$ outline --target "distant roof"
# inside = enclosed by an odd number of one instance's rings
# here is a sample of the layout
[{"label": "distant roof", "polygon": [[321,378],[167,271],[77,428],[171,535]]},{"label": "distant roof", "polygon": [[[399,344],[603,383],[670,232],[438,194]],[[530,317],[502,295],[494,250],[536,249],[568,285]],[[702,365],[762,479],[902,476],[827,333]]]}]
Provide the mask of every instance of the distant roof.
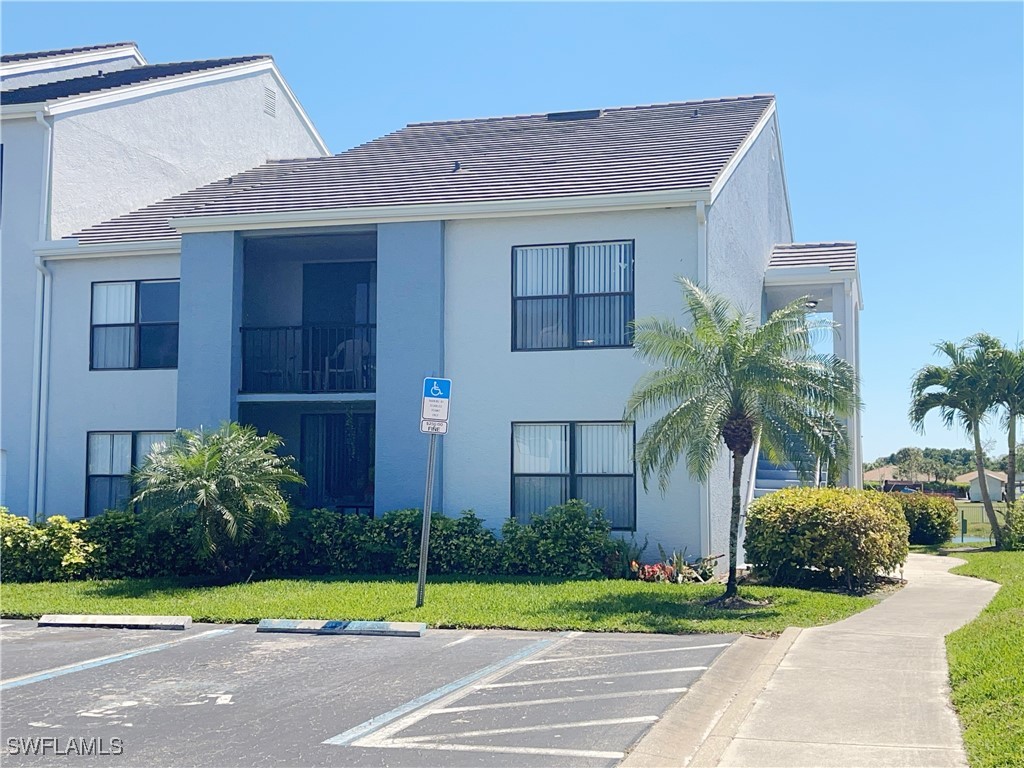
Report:
[{"label": "distant roof", "polygon": [[0,55],[0,63],[12,63],[22,61],[47,58],[107,49],[132,46],[137,47],[135,42],[130,41],[119,42],[59,49],[42,51],[7,54]]},{"label": "distant roof", "polygon": [[857,267],[857,247],[855,242],[836,242],[832,243],[796,243],[775,245],[772,251],[768,268],[790,268],[823,266],[835,271],[854,271]]},{"label": "distant roof", "polygon": [[[966,482],[971,482],[977,479],[978,475],[976,470],[962,474],[955,478],[955,482],[963,483]],[[1008,478],[1005,473],[998,471],[985,470],[985,474],[990,477],[998,480],[1003,483],[1007,482]]]},{"label": "distant roof", "polygon": [[894,465],[889,464],[870,470],[863,471],[863,481],[877,482],[888,479],[891,480],[898,479],[898,468]]},{"label": "distant roof", "polygon": [[184,62],[142,65],[128,69],[11,89],[0,94],[0,103],[7,105],[39,103],[90,93],[99,92],[188,73],[196,72],[272,58],[266,54],[240,57]]},{"label": "distant roof", "polygon": [[654,105],[415,124],[332,157],[273,162],[228,181],[218,182],[74,234],[82,244],[175,238],[179,234],[167,225],[168,218],[431,204],[467,203],[710,188],[775,101],[771,94]]}]

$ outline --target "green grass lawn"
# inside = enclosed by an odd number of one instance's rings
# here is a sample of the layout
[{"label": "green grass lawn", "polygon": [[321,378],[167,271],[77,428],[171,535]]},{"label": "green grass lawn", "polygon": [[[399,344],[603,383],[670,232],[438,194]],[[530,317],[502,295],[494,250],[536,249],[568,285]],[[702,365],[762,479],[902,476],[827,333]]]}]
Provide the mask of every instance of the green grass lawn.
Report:
[{"label": "green grass lawn", "polygon": [[4,618],[35,618],[45,613],[84,614],[146,614],[191,615],[196,622],[253,623],[262,618],[343,619],[422,621],[433,627],[693,633],[777,634],[789,626],[807,627],[835,622],[875,604],[873,599],[817,591],[753,586],[741,589],[744,597],[770,601],[767,605],[741,609],[706,608],[702,603],[724,591],[722,585],[680,585],[621,580],[593,581],[439,577],[428,582],[424,608],[415,609],[415,579],[354,578],[278,580],[212,587],[162,580],[137,580],[15,584],[0,584],[0,610]]},{"label": "green grass lawn", "polygon": [[972,768],[1005,768],[1024,765],[1024,552],[951,553],[968,561],[966,565],[953,569],[952,573],[988,579],[1004,585],[977,619],[947,637],[946,642],[954,704],[960,713],[969,760]]},{"label": "green grass lawn", "polygon": [[[980,502],[956,501],[958,510],[962,512],[967,522],[967,536],[976,537],[991,537],[991,528],[984,510],[984,505]],[[1005,523],[1001,502],[994,502],[994,507],[999,523]],[[959,539],[959,534],[954,538],[954,542]]]}]

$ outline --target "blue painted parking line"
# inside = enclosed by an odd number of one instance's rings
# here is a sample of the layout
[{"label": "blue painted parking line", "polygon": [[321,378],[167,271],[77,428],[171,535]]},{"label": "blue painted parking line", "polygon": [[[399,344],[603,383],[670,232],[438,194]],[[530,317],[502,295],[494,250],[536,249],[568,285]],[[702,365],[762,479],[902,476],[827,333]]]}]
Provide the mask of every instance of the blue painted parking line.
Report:
[{"label": "blue painted parking line", "polygon": [[332,745],[347,745],[416,709],[454,692],[542,650],[556,641],[552,638],[538,641],[499,661],[451,683],[447,684],[406,703],[386,713],[377,716],[321,743]]},{"label": "blue painted parking line", "polygon": [[156,652],[182,643],[201,638],[207,638],[232,633],[235,629],[219,629],[208,631],[147,647],[93,659],[75,664],[59,667],[6,680],[0,682],[0,692],[11,689],[102,666]]}]

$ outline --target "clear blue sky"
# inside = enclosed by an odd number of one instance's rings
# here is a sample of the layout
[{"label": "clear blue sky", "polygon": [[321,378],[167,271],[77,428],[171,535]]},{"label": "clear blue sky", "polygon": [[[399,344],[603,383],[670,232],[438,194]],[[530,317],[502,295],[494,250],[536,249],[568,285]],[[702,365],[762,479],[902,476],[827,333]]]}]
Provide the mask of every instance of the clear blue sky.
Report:
[{"label": "clear blue sky", "polygon": [[[1014,344],[1024,336],[1024,6],[1020,3],[859,4],[509,4],[43,3],[2,3],[2,49],[13,52],[134,39],[150,61],[172,61],[270,52],[335,153],[414,121],[538,112],[771,92],[776,94],[797,240],[858,240],[865,305],[861,320],[865,455],[869,460],[907,445],[962,447],[967,439],[929,420],[925,437],[913,433],[906,421],[909,379],[920,366],[933,360],[931,343],[986,331]],[[1006,450],[1001,435],[994,452]]]}]

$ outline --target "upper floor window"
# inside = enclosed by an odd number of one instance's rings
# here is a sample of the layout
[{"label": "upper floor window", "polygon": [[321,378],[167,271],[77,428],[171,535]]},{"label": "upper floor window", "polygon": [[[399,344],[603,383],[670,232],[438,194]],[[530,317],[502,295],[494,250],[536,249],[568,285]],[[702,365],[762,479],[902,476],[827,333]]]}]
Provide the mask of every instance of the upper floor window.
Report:
[{"label": "upper floor window", "polygon": [[175,279],[120,282],[92,283],[91,369],[156,369],[177,367],[178,356],[179,282]]},{"label": "upper floor window", "polygon": [[630,323],[634,317],[634,246],[632,240],[517,247],[513,250],[513,321],[512,350],[535,350],[625,347],[633,344]]},{"label": "upper floor window", "polygon": [[512,516],[525,524],[533,516],[570,499],[579,499],[602,511],[615,530],[636,530],[634,457],[635,429],[633,423],[611,422],[551,422],[545,423],[512,423]]},{"label": "upper floor window", "polygon": [[173,432],[141,432],[92,432],[88,433],[87,456],[87,486],[86,517],[95,516],[107,510],[124,508],[132,494],[131,470],[143,464],[150,453],[163,447],[172,438]]}]

